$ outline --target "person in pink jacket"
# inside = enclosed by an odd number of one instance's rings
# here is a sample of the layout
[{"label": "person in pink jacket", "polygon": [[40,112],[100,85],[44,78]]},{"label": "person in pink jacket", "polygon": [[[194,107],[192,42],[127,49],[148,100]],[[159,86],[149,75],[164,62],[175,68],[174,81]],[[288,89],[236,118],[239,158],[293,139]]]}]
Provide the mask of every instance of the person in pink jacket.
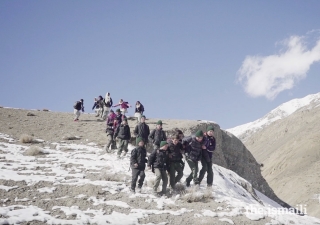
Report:
[{"label": "person in pink jacket", "polygon": [[132,107],[128,102],[123,101],[123,99],[120,99],[119,103],[113,106],[114,107],[120,106],[120,110],[123,116],[124,115],[125,115],[126,112],[127,114],[127,108]]}]

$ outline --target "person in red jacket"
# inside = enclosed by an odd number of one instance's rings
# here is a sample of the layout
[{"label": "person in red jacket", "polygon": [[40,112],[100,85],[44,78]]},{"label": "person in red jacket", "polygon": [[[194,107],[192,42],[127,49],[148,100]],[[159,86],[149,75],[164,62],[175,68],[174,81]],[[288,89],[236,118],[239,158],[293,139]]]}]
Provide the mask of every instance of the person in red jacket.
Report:
[{"label": "person in red jacket", "polygon": [[127,108],[132,107],[128,102],[123,101],[123,99],[120,99],[119,103],[113,106],[114,107],[120,106],[120,110],[123,116],[124,115],[125,115],[126,112],[127,114]]}]

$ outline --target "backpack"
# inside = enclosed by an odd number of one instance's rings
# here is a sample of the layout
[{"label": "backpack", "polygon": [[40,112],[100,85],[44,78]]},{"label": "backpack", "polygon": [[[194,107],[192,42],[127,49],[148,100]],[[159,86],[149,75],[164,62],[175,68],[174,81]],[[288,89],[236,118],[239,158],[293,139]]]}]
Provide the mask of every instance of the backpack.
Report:
[{"label": "backpack", "polygon": [[78,110],[78,107],[80,103],[79,101],[76,101],[73,107],[75,107],[73,108]]}]

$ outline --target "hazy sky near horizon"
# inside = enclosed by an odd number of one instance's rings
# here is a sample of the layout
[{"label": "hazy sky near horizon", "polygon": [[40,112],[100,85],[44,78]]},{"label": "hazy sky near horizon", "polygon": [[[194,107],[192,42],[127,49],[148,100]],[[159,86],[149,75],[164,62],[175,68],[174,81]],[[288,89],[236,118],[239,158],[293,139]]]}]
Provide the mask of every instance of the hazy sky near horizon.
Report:
[{"label": "hazy sky near horizon", "polygon": [[[42,1],[6,0],[0,2],[0,77],[1,81],[0,98],[0,106],[30,109],[48,108],[53,111],[72,112],[74,101],[84,98],[85,112],[92,112],[94,97],[110,92],[115,104],[121,98],[133,105],[138,99],[145,107],[146,117],[159,118],[186,119],[195,120],[199,119],[215,121],[225,129],[256,120],[281,104],[292,99],[320,92],[320,1],[315,0],[305,1],[290,0],[276,1],[109,1],[77,1],[73,0]],[[130,108],[129,115],[133,115],[134,109]]]}]

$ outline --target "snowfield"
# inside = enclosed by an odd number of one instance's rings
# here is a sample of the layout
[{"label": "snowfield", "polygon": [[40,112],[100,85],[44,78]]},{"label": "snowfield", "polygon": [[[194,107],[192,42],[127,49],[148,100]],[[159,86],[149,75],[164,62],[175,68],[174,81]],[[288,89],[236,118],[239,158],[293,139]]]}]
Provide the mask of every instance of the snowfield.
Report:
[{"label": "snowfield", "polygon": [[[131,181],[131,170],[129,170],[129,163],[130,151],[135,147],[130,145],[129,153],[122,159],[116,159],[116,153],[107,154],[93,143],[86,145],[60,143],[48,143],[36,144],[41,147],[41,154],[34,156],[24,156],[23,154],[30,146],[21,145],[15,140],[4,134],[0,134],[1,139],[0,146],[0,224],[16,224],[30,222],[30,224],[183,224],[313,224],[320,224],[320,219],[295,214],[282,208],[276,203],[257,191],[252,190],[251,185],[245,180],[233,172],[217,165],[213,165],[214,175],[214,184],[212,189],[206,189],[205,179],[200,187],[192,187],[179,193],[170,193],[166,196],[158,197],[152,194],[152,185],[155,175],[150,171],[146,172],[145,184],[142,189],[142,193],[130,194],[129,185]],[[188,202],[188,195],[193,195],[200,201],[194,202]],[[190,170],[186,164],[183,181]],[[306,213],[305,208],[301,207],[299,211]]]}]

